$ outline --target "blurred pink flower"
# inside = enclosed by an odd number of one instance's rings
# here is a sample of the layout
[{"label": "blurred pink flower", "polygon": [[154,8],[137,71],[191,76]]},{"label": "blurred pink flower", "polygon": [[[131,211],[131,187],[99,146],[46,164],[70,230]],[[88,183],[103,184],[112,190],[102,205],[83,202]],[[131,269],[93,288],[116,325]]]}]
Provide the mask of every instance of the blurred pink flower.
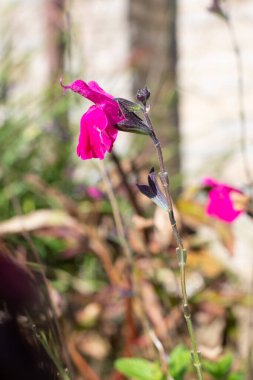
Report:
[{"label": "blurred pink flower", "polygon": [[111,152],[113,145],[118,133],[117,129],[113,126],[124,119],[119,108],[118,103],[114,100],[113,96],[107,93],[94,81],[87,83],[81,80],[77,80],[69,85],[63,85],[62,81],[60,82],[64,90],[70,89],[73,91],[90,100],[95,104],[88,109],[81,118],[79,140],[77,147],[77,155],[84,160],[94,158],[104,159],[106,151]]},{"label": "blurred pink flower", "polygon": [[103,194],[97,187],[93,186],[89,186],[86,191],[87,193],[90,197],[91,198],[95,200],[99,200],[103,199]]},{"label": "blurred pink flower", "polygon": [[202,183],[204,186],[210,188],[208,195],[208,199],[206,207],[206,213],[210,216],[219,219],[228,223],[231,223],[243,213],[243,210],[236,209],[232,199],[234,194],[242,194],[242,192],[238,189],[227,185],[223,183],[220,183],[213,179],[208,177],[203,180]]}]

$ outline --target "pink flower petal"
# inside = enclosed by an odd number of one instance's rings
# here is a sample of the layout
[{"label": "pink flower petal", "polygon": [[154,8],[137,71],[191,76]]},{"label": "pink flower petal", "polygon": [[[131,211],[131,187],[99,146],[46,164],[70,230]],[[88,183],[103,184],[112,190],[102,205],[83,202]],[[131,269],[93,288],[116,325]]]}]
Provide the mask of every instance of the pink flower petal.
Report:
[{"label": "pink flower petal", "polygon": [[243,211],[235,209],[233,202],[231,198],[231,193],[235,192],[237,193],[241,193],[240,190],[233,187],[217,181],[211,178],[207,177],[201,182],[205,186],[212,187],[208,194],[208,201],[206,207],[206,213],[210,216],[214,217],[228,223],[232,223]]},{"label": "pink flower petal", "polygon": [[212,189],[209,193],[209,199],[206,210],[208,215],[215,217],[229,223],[233,222],[241,213],[241,211],[235,210],[231,199],[230,198],[230,191],[223,187],[218,187],[220,186],[217,187]]},{"label": "pink flower petal", "polygon": [[110,134],[109,135],[107,131],[108,123],[107,115],[98,107],[92,106],[83,116],[81,120],[80,130],[79,141],[77,148],[77,154],[84,160],[92,158],[96,158],[103,159],[106,152],[111,150],[114,142],[117,136],[117,130],[115,129],[116,133]]},{"label": "pink flower petal", "polygon": [[242,192],[238,189],[221,182],[219,182],[216,180],[210,177],[207,177],[202,180],[202,184],[209,187],[213,187],[220,186],[225,188],[231,191],[233,191],[241,193]]},{"label": "pink flower petal", "polygon": [[65,90],[70,89],[75,92],[88,99],[96,104],[99,104],[105,102],[109,102],[114,101],[112,96],[101,89],[99,85],[95,82],[94,81],[87,83],[81,80],[77,80],[72,83],[73,84],[67,85],[63,85],[63,83],[61,83],[61,84],[64,89]]},{"label": "pink flower petal", "polygon": [[99,86],[97,82],[93,81],[90,81],[88,84],[89,88],[93,91],[98,93],[99,94],[103,94],[107,97],[111,99],[113,99],[113,96],[110,94],[106,92]]},{"label": "pink flower petal", "polygon": [[95,200],[99,200],[103,199],[103,195],[104,196],[100,189],[94,186],[89,186],[87,189],[87,193],[91,198]]},{"label": "pink flower petal", "polygon": [[210,177],[207,177],[202,180],[202,184],[205,186],[211,187],[215,186],[219,184],[217,181]]}]

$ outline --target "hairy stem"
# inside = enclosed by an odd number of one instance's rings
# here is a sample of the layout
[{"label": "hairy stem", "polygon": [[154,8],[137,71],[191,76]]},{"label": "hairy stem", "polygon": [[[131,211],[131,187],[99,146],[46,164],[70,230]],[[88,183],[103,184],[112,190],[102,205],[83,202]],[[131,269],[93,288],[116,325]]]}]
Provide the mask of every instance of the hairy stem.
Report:
[{"label": "hairy stem", "polygon": [[159,175],[164,191],[166,198],[168,209],[168,213],[170,221],[171,226],[178,246],[176,251],[177,253],[180,271],[180,279],[181,285],[182,299],[183,311],[187,326],[191,342],[192,352],[191,352],[193,364],[195,368],[197,374],[198,380],[203,380],[201,367],[200,354],[197,349],[197,345],[194,332],[193,327],[190,310],[189,308],[187,294],[185,276],[185,267],[187,259],[187,250],[184,248],[182,239],[179,232],[174,215],[172,199],[170,194],[169,185],[169,178],[168,173],[165,169],[163,155],[160,142],[157,137],[154,130],[153,126],[149,117],[147,108],[145,106],[143,111],[146,122],[151,131],[151,137],[157,152],[160,170]]}]

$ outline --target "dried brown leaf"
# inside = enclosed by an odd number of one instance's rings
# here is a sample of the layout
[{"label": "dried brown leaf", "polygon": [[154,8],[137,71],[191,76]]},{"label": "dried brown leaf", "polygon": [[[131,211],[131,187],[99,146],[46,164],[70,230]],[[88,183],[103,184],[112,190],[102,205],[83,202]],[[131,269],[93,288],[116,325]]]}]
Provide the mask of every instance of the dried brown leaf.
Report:
[{"label": "dried brown leaf", "polygon": [[109,343],[108,340],[107,340],[97,333],[92,331],[93,332],[88,332],[79,336],[77,346],[78,344],[78,350],[83,354],[87,355],[92,358],[98,360],[104,360],[109,353],[111,348]]},{"label": "dried brown leaf", "polygon": [[25,232],[32,231],[43,228],[61,226],[65,226],[71,228],[73,228],[82,233],[84,233],[84,226],[80,225],[75,218],[72,217],[63,211],[59,210],[55,210],[43,209],[45,210],[40,210],[27,214],[13,217],[5,221],[0,223],[0,235],[15,234],[21,234]]},{"label": "dried brown leaf", "polygon": [[205,277],[211,278],[215,278],[219,276],[224,270],[224,266],[216,257],[206,250],[202,250],[197,253],[193,251],[190,251],[188,255],[187,264],[192,270],[196,270],[201,272]]}]

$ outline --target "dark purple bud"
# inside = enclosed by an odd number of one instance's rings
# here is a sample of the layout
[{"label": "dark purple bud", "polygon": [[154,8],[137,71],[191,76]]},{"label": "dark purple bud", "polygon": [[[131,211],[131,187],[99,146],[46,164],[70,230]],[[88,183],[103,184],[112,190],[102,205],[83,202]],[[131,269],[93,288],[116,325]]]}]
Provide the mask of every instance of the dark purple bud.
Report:
[{"label": "dark purple bud", "polygon": [[137,121],[134,121],[130,119],[125,119],[125,120],[116,124],[115,127],[117,129],[120,131],[126,132],[139,134],[148,135],[150,134],[148,129],[146,125],[141,122]]},{"label": "dark purple bud", "polygon": [[121,98],[115,98],[114,100],[118,102],[119,104],[119,105],[123,106],[130,112],[137,112],[142,110],[142,108],[140,104],[134,102]]},{"label": "dark purple bud", "polygon": [[151,168],[151,169],[148,176],[148,186],[146,185],[139,185],[137,184],[139,191],[153,201],[153,202],[167,212],[168,208],[167,201],[158,184],[155,173],[154,168]]},{"label": "dark purple bud", "polygon": [[150,92],[146,86],[145,88],[141,89],[138,90],[136,96],[137,100],[141,102],[144,106],[146,105],[147,101],[149,98],[151,93]]},{"label": "dark purple bud", "polygon": [[149,186],[145,185],[141,185],[137,184],[136,185],[141,193],[150,199],[151,199],[155,197],[155,195],[152,191]]},{"label": "dark purple bud", "polygon": [[159,186],[157,182],[155,172],[153,166],[150,170],[148,177],[148,180],[149,186],[153,193],[156,194],[158,193]]},{"label": "dark purple bud", "polygon": [[[129,104],[135,105],[135,103],[130,102],[120,98],[116,99],[117,103],[118,102],[121,112],[125,119],[115,125],[115,128],[121,131],[135,133],[147,135],[150,135],[152,131],[149,128],[145,123],[135,112],[129,111]],[[136,106],[140,107],[139,105]]]}]

